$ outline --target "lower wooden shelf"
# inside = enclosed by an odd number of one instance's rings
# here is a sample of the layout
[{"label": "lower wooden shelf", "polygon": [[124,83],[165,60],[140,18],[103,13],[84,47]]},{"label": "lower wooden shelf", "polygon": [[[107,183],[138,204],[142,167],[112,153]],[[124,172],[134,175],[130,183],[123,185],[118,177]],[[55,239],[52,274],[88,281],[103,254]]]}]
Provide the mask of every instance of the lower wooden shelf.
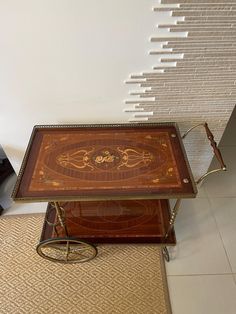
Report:
[{"label": "lower wooden shelf", "polygon": [[[169,200],[161,199],[163,200],[128,200],[116,201],[60,202],[59,204],[64,214],[64,220],[67,230],[69,238],[74,238],[94,244],[99,243],[157,243],[165,245],[175,245],[176,243],[174,228],[172,229],[167,238],[164,237],[168,229],[170,216]],[[65,232],[59,223],[54,205],[49,202],[47,210],[40,242],[50,239],[57,238],[66,238]]]}]

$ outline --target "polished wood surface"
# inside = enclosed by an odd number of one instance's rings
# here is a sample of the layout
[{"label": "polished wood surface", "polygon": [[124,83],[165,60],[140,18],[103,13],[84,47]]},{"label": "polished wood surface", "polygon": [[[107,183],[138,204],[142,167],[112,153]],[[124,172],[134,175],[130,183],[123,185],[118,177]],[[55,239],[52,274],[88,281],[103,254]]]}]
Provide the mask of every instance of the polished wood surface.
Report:
[{"label": "polished wood surface", "polygon": [[35,201],[44,200],[48,201],[55,200],[122,199],[188,197],[193,197],[197,194],[195,187],[178,131],[175,124],[161,124],[129,125],[100,126],[74,126],[35,127],[31,139],[14,194],[14,199]]},{"label": "polished wood surface", "polygon": [[[168,200],[140,200],[138,201],[110,201],[88,202],[61,202],[60,205],[64,210],[65,214],[65,224],[70,238],[76,238],[93,243],[153,243],[174,244],[176,243],[174,230],[171,231],[167,239],[165,239],[165,235],[168,228],[170,215],[169,204]],[[50,203],[47,209],[41,241],[53,238],[62,238],[66,237],[65,232],[58,222],[55,209]],[[56,230],[49,224],[56,224]]]}]

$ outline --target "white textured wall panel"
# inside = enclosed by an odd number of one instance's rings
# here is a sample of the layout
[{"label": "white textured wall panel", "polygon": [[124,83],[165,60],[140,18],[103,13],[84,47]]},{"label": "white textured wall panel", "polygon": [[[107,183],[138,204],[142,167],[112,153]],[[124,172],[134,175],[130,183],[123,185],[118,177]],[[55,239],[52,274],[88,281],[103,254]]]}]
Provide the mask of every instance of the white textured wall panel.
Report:
[{"label": "white textured wall panel", "polygon": [[[153,67],[141,73],[133,73],[127,81],[130,87],[130,97],[126,101],[127,111],[132,110],[133,114],[132,121],[140,121],[140,117],[144,117],[144,121],[177,121],[182,132],[195,124],[207,121],[217,141],[219,141],[235,104],[236,88],[235,90],[236,77],[236,1],[215,1],[209,0],[205,1],[189,0],[162,0],[160,5],[153,7],[153,13],[157,18],[157,27],[156,34],[149,37],[153,47],[149,52],[149,56],[153,61]],[[186,138],[185,144],[192,168],[196,178],[206,171],[212,158],[212,153],[203,131],[195,130],[193,134]],[[159,15],[168,13],[172,19],[169,23],[159,22]],[[166,30],[167,34],[163,35],[159,30]]]}]

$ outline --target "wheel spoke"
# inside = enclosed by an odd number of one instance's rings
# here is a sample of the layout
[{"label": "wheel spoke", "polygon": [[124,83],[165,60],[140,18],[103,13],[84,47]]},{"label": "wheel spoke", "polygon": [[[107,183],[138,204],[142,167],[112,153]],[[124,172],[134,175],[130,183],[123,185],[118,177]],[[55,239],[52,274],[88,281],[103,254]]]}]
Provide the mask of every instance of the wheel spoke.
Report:
[{"label": "wheel spoke", "polygon": [[79,251],[90,250],[92,249],[88,246],[82,246],[84,247],[80,247],[73,249],[72,247],[71,251]]},{"label": "wheel spoke", "polygon": [[69,254],[70,252],[70,248],[69,241],[67,241],[66,248],[66,261],[68,261]]}]

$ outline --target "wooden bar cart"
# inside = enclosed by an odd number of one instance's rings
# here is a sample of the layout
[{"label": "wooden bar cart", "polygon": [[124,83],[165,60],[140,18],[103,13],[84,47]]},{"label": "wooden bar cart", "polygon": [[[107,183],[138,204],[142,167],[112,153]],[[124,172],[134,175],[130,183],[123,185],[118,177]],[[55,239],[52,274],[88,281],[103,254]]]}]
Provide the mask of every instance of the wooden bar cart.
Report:
[{"label": "wooden bar cart", "polygon": [[[177,123],[145,123],[146,124],[66,125],[55,125],[35,126],[32,133],[13,194],[13,200],[27,202],[48,202],[41,238],[37,248],[38,254],[49,260],[64,263],[84,262],[93,259],[97,254],[97,243],[156,243],[162,246],[165,259],[169,261],[167,246],[176,244],[174,224],[182,198],[194,198],[197,193],[196,185],[191,172],[178,128]],[[221,166],[220,170],[226,170],[223,160],[207,124],[202,124],[205,128],[209,139]],[[177,199],[174,207],[170,210],[169,199]],[[198,180],[199,183],[208,173]]]}]

